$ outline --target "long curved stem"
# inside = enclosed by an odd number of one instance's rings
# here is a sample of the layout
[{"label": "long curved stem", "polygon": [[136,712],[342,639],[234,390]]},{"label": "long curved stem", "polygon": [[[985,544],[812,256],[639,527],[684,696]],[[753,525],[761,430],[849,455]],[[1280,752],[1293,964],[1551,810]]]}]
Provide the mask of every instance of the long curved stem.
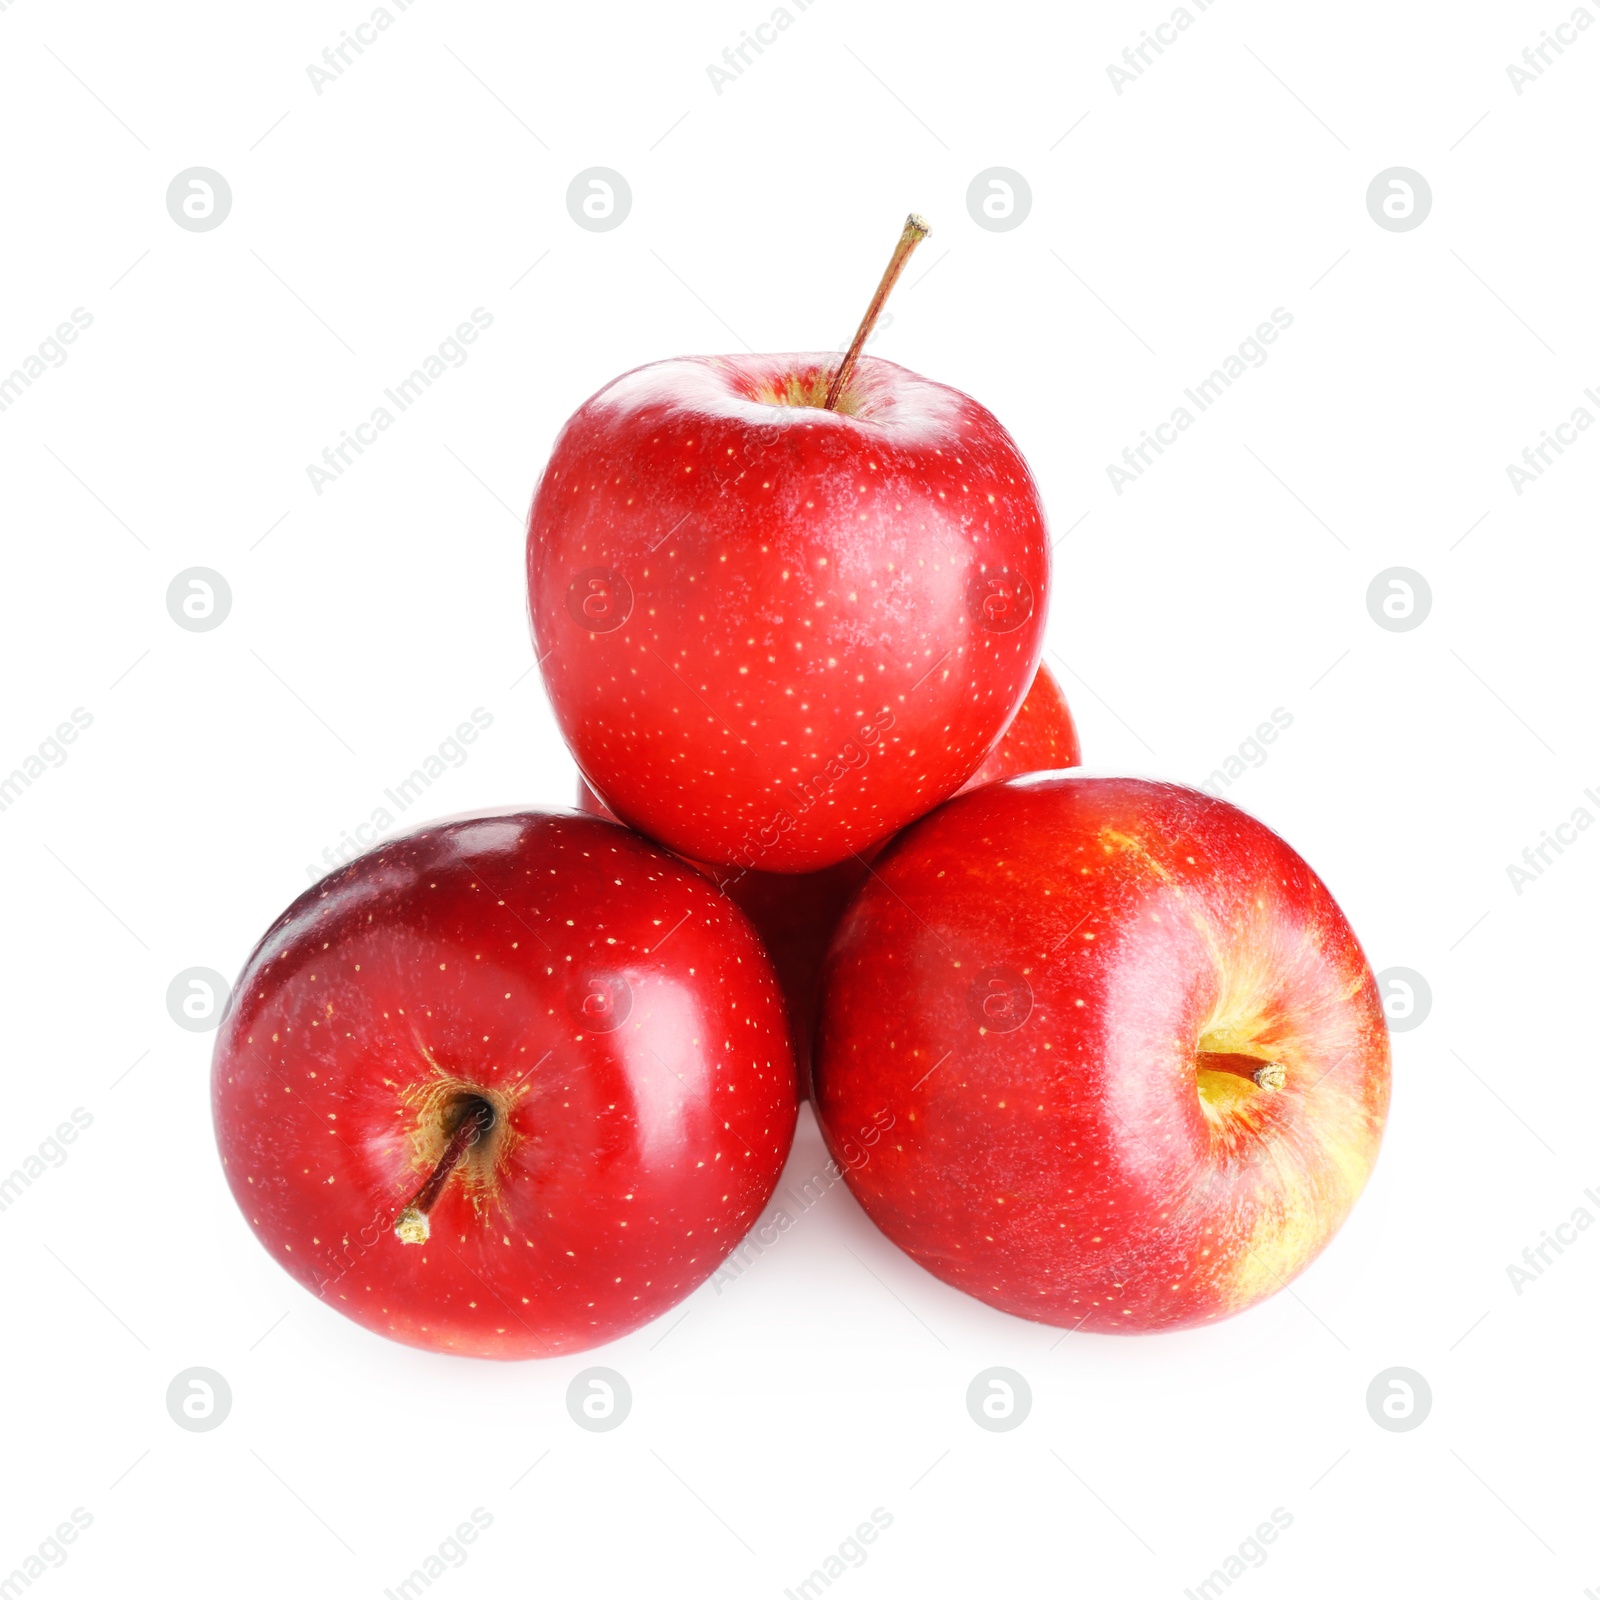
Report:
[{"label": "long curved stem", "polygon": [[916,213],[908,214],[902,233],[865,314],[846,353],[830,384],[824,403],[824,409],[834,410],[864,346],[892,289],[915,248],[931,231],[929,224]]}]

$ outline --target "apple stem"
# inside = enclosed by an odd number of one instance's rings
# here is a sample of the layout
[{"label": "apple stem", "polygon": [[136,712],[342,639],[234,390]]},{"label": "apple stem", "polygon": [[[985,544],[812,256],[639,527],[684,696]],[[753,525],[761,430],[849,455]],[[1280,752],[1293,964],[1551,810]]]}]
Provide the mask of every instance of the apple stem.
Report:
[{"label": "apple stem", "polygon": [[467,1151],[493,1125],[494,1111],[485,1101],[477,1101],[469,1109],[455,1129],[431,1174],[404,1209],[397,1220],[394,1231],[403,1243],[424,1243],[430,1232],[428,1213],[439,1198],[451,1174]]},{"label": "apple stem", "polygon": [[915,212],[907,216],[901,236],[852,341],[832,379],[824,403],[824,409],[834,410],[853,370],[861,351],[873,328],[889,295],[916,246],[931,232],[929,224]]},{"label": "apple stem", "polygon": [[1250,1080],[1260,1089],[1277,1090],[1285,1086],[1287,1079],[1287,1069],[1276,1061],[1263,1061],[1259,1058],[1234,1052],[1204,1052],[1196,1064],[1210,1071],[1227,1073]]}]

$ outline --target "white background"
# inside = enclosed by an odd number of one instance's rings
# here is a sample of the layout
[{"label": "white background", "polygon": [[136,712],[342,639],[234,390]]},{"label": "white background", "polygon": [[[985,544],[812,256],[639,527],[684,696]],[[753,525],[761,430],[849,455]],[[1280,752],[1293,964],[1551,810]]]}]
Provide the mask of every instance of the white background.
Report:
[{"label": "white background", "polygon": [[[1505,869],[1600,784],[1593,706],[1596,432],[1517,496],[1504,470],[1599,385],[1592,192],[1600,31],[1585,33],[1519,97],[1505,71],[1570,5],[1215,3],[1119,97],[1105,69],[1171,10],[1166,0],[1085,8],[813,4],[720,96],[705,69],[771,6],[414,4],[319,97],[305,72],[367,6],[12,3],[0,11],[0,135],[5,225],[0,371],[18,363],[80,305],[94,325],[0,417],[5,543],[0,769],[10,770],[79,705],[91,727],[0,819],[6,982],[1,1175],[82,1106],[94,1125],[0,1217],[5,1296],[0,1577],[81,1505],[94,1524],[28,1592],[272,1595],[380,1596],[481,1506],[494,1523],[429,1594],[781,1596],[880,1506],[894,1523],[828,1594],[1182,1595],[1281,1505],[1294,1524],[1229,1594],[1572,1595],[1600,1582],[1592,1470],[1599,1231],[1586,1233],[1519,1296],[1505,1269],[1600,1186],[1593,1004],[1600,837],[1588,832],[1518,895]],[[1373,960],[1426,976],[1432,1013],[1397,1039],[1393,1115],[1376,1176],[1343,1233],[1293,1290],[1223,1326],[1139,1340],[1072,1335],[998,1315],[913,1267],[837,1187],[738,1282],[589,1357],[511,1366],[423,1355],[359,1330],[292,1284],[253,1240],[221,1181],[207,1107],[209,1036],[173,1025],[166,986],[191,965],[229,974],[329,847],[477,706],[494,724],[429,796],[430,811],[570,799],[573,773],[530,663],[520,521],[564,416],[619,370],[682,352],[835,348],[846,339],[909,208],[933,221],[873,350],[978,396],[1009,426],[1036,470],[1059,542],[1049,640],[1092,766],[1201,781],[1279,706],[1294,724],[1228,794],[1281,831],[1328,879]],[[305,470],[478,305],[495,319],[470,354],[320,497]],[[1122,496],[1105,469],[1279,305],[1293,328]],[[627,1375],[635,1409],[608,1435],[572,1425],[565,1385],[596,1361]],[[985,1433],[966,1415],[966,1384],[994,1364],[1026,1375],[1034,1410],[1014,1432]],[[215,1432],[186,1433],[166,1415],[168,1381],[196,1364],[226,1375],[234,1409]],[[1423,1427],[1392,1434],[1367,1415],[1368,1382],[1396,1364],[1426,1375],[1434,1405]],[[588,233],[567,215],[567,183],[596,164],[625,174],[634,204],[621,228]],[[1434,208],[1417,230],[1386,232],[1366,211],[1368,181],[1394,164],[1426,175]],[[164,204],[172,176],[197,164],[225,174],[234,206],[214,232],[185,232]],[[227,577],[234,607],[214,632],[183,631],[165,609],[169,580],[197,564]],[[1034,199],[1022,227],[986,232],[966,211],[968,182],[997,164],[1024,174]],[[1433,610],[1409,633],[1375,625],[1366,586],[1391,565],[1425,575]],[[825,1161],[807,1112],[785,1182],[797,1186]]]}]

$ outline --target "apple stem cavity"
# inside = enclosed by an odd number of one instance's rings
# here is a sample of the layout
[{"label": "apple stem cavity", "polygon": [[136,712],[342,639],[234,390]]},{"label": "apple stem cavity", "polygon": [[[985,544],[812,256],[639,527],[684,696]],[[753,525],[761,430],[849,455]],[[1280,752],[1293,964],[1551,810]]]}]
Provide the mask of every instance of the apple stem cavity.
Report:
[{"label": "apple stem cavity", "polygon": [[824,401],[824,409],[835,410],[860,354],[894,286],[916,246],[931,233],[930,225],[915,212],[907,216],[902,232],[875,292],[838,369],[834,373]]},{"label": "apple stem cavity", "polygon": [[493,1125],[495,1114],[488,1102],[475,1097],[468,1101],[466,1109],[429,1177],[402,1211],[393,1231],[404,1244],[425,1244],[431,1232],[428,1214],[442,1193],[450,1176],[467,1152]]}]

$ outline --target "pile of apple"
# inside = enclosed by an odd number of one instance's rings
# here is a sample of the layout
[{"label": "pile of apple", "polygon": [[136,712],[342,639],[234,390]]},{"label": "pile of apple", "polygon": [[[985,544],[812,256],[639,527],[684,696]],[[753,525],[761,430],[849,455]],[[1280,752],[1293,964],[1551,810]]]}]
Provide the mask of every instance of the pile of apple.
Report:
[{"label": "pile of apple", "polygon": [[1232,805],[1178,784],[1081,774],[1072,715],[1041,661],[1051,546],[1033,475],[997,418],[967,396],[859,351],[924,225],[912,217],[848,354],[672,359],[625,373],[582,406],[562,430],[532,501],[526,565],[534,641],[556,715],[582,775],[581,810],[453,817],[382,844],[304,893],[250,955],[215,1049],[212,1103],[231,1191],[261,1241],[299,1282],[364,1327],[421,1347],[504,1359],[570,1353],[614,1339],[666,1311],[715,1272],[771,1199],[808,1090],[834,1162],[877,1227],[931,1272],[997,1308],[1059,1326],[1127,1333],[1224,1318],[1278,1289],[1313,1259],[1347,1216],[1374,1163],[1389,1101],[1389,1043],[1376,986],[1356,936],[1320,879],[1280,837]]}]

